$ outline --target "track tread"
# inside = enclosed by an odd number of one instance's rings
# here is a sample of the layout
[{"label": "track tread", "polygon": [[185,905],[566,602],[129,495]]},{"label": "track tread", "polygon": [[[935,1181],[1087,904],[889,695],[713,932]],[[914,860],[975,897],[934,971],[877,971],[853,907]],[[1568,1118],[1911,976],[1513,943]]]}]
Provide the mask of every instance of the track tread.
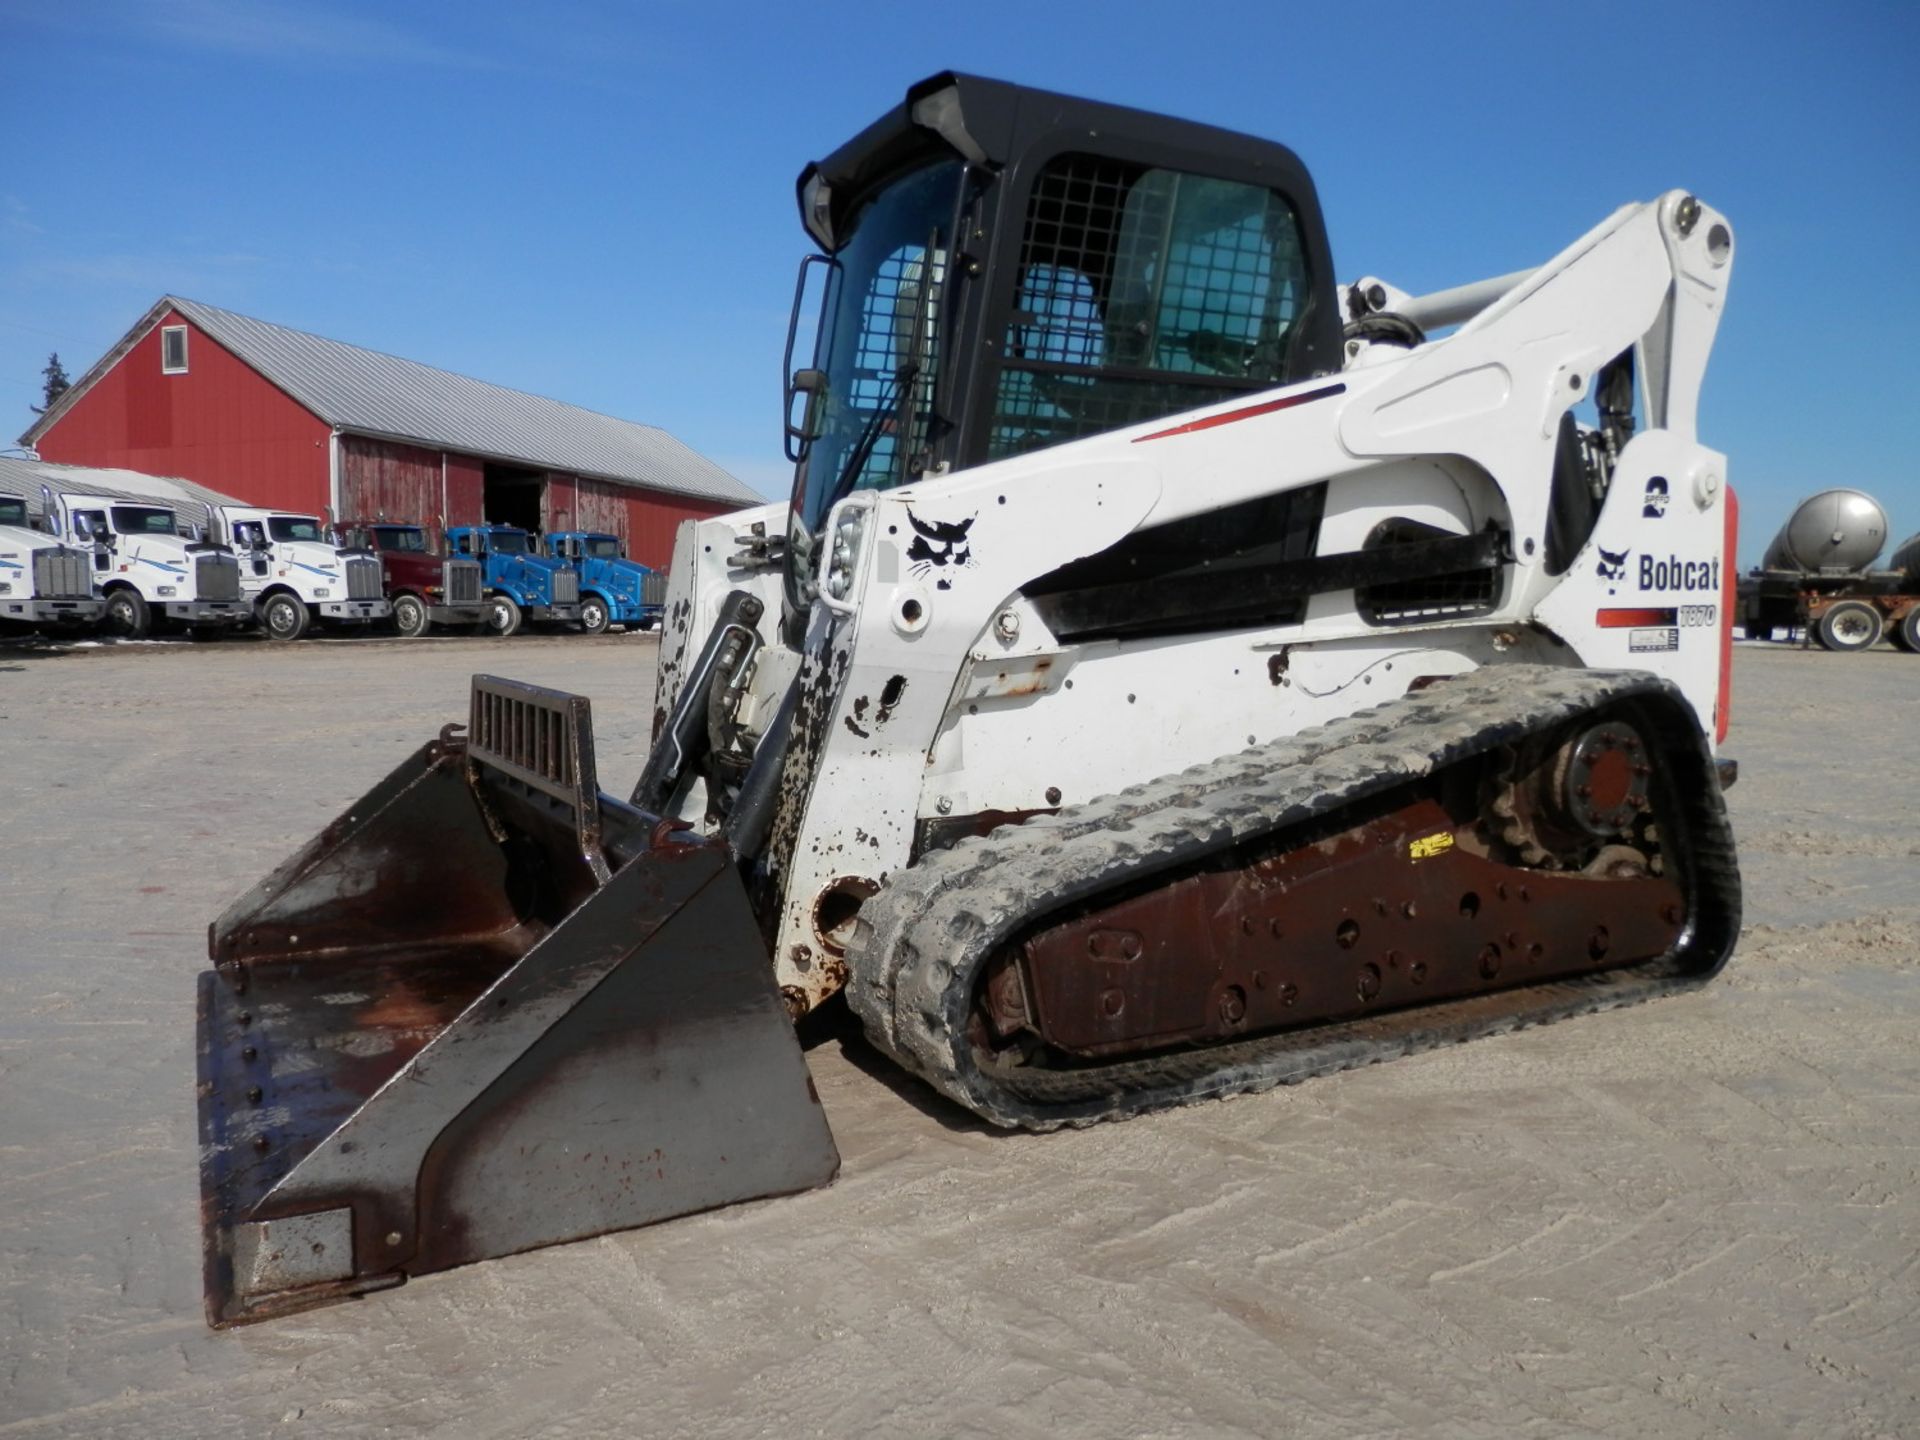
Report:
[{"label": "track tread", "polygon": [[[1702,983],[1723,965],[1739,928],[1738,876],[1731,836],[1708,749],[1690,708],[1673,687],[1647,674],[1515,665],[1484,668],[1268,745],[1253,748],[933,852],[899,874],[864,908],[850,952],[849,1000],[876,1045],[945,1094],[998,1126],[1041,1130],[1085,1125],[1204,1099],[1253,1092],[1462,1040],[1624,1005]],[[1117,1063],[1064,1070],[980,1068],[965,1032],[976,976],[999,947],[1035,920],[1134,878],[1326,815],[1362,797],[1615,701],[1647,700],[1666,728],[1656,743],[1695,773],[1678,778],[1671,827],[1694,910],[1675,954],[1634,967],[1356,1020]]]}]

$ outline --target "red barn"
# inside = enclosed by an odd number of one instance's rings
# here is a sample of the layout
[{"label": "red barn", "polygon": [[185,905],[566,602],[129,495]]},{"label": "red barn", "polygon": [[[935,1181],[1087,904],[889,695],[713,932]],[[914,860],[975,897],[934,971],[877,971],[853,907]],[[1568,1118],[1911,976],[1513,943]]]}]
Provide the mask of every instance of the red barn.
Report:
[{"label": "red barn", "polygon": [[538,530],[591,529],[618,534],[636,560],[664,568],[678,521],[764,503],[763,497],[664,431],[168,295],[162,299],[20,439],[49,461],[181,476],[258,505],[427,524],[507,523]]}]

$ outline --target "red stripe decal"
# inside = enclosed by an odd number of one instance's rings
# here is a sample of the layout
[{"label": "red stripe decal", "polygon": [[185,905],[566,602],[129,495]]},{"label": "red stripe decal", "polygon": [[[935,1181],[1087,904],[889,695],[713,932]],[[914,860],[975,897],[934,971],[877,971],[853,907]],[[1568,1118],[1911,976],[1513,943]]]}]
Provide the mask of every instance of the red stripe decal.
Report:
[{"label": "red stripe decal", "polygon": [[1733,486],[1727,485],[1723,504],[1725,509],[1722,572],[1720,667],[1715,713],[1715,746],[1725,742],[1730,724],[1732,667],[1732,633],[1737,592],[1736,574],[1739,507]]},{"label": "red stripe decal", "polygon": [[1677,624],[1677,608],[1604,608],[1596,611],[1596,623],[1599,628],[1608,629],[1638,627],[1673,626]]},{"label": "red stripe decal", "polygon": [[1207,417],[1135,438],[1132,443],[1136,443],[1192,433],[1283,410],[1343,393],[1347,387],[1341,381],[1318,389]]}]

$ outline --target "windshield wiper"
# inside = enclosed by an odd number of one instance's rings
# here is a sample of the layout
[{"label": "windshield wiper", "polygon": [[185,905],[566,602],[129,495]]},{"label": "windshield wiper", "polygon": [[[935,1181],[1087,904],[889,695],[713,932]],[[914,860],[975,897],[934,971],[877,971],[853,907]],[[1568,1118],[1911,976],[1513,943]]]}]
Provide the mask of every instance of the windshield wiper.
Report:
[{"label": "windshield wiper", "polygon": [[871,414],[822,508],[821,518],[852,491],[888,419],[896,419],[901,397],[908,392],[918,375],[920,365],[917,358],[906,362],[896,371],[875,409]]}]

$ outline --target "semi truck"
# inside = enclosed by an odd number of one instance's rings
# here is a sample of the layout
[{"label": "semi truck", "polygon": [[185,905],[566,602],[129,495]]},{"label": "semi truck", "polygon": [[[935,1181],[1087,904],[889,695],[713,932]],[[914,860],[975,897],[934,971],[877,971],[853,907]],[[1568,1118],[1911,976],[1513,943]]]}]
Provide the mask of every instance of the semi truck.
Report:
[{"label": "semi truck", "polygon": [[588,634],[601,634],[615,624],[644,630],[658,628],[663,612],[668,575],[624,556],[619,538],[607,532],[559,531],[543,536],[542,553],[574,570],[580,584],[580,627]]},{"label": "semi truck", "polygon": [[200,639],[227,633],[247,624],[253,611],[242,593],[239,565],[231,548],[215,540],[181,534],[176,512],[168,505],[109,496],[67,493],[54,496],[50,504],[56,533],[90,549],[94,584],[103,603],[103,622],[108,630],[126,638],[144,638],[172,625]]},{"label": "semi truck", "polygon": [[580,579],[569,566],[539,553],[534,537],[526,530],[504,525],[455,526],[448,531],[448,542],[453,554],[477,561],[482,566],[490,629],[501,636],[514,635],[527,621],[572,623],[580,618]]},{"label": "semi truck", "polygon": [[370,552],[380,563],[385,597],[389,603],[395,628],[405,638],[426,635],[434,626],[468,628],[487,624],[490,610],[484,598],[482,566],[475,560],[446,554],[433,547],[423,526],[378,520],[346,522],[336,527],[335,536],[347,547]]},{"label": "semi truck", "polygon": [[380,563],[369,553],[336,545],[318,516],[253,507],[214,506],[215,523],[238,554],[241,587],[261,628],[272,641],[294,641],[305,635],[317,623],[363,626],[387,618],[391,610],[383,594]]},{"label": "semi truck", "polygon": [[104,606],[94,591],[90,551],[72,547],[32,527],[25,498],[0,494],[0,620],[6,628],[75,629],[98,621]]},{"label": "semi truck", "polygon": [[1898,546],[1886,567],[1875,567],[1890,534],[1886,512],[1872,496],[1852,488],[1831,488],[1802,500],[1767,548],[1760,566],[1740,581],[1740,618],[1746,636],[1761,639],[1790,639],[1798,635],[1831,651],[1865,651],[1888,637],[1899,649],[1920,654],[1920,533]]}]

